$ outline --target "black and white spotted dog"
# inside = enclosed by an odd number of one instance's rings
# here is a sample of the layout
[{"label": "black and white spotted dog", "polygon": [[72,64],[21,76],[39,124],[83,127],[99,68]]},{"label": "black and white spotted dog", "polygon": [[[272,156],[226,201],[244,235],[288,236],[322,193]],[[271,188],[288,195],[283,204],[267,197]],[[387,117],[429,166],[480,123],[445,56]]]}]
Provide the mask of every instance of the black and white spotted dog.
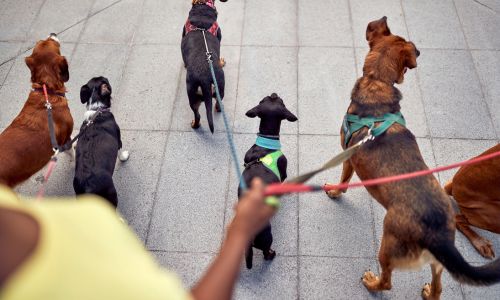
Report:
[{"label": "black and white spotted dog", "polygon": [[98,195],[106,199],[117,208],[118,200],[117,193],[112,178],[117,157],[122,161],[126,161],[129,156],[128,151],[121,151],[122,145],[120,130],[110,109],[112,88],[107,78],[103,77],[94,77],[86,84],[81,87],[80,96],[81,102],[86,105],[87,111],[85,114],[85,120],[81,127],[76,148],[76,165],[73,185],[76,195],[88,193]]}]

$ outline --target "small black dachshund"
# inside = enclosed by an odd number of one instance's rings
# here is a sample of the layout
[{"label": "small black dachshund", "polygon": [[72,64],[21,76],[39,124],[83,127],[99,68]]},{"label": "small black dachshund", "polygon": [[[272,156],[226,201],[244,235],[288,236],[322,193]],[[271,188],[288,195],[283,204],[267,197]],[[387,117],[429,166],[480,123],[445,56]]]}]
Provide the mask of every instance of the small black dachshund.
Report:
[{"label": "small black dachshund", "polygon": [[[299,119],[286,108],[282,99],[275,92],[272,95],[264,98],[258,105],[247,112],[245,115],[251,118],[259,117],[261,119],[258,136],[255,144],[247,151],[244,159],[245,165],[245,169],[242,175],[246,184],[249,186],[254,177],[259,177],[267,184],[279,182],[283,182],[287,177],[287,160],[285,156],[281,151],[281,146],[279,138],[281,122],[286,119],[291,122],[295,122]],[[264,260],[273,260],[276,254],[271,248],[273,240],[270,222],[255,238],[247,250],[245,255],[247,268],[252,269],[253,251],[253,247],[262,250],[264,255]],[[242,192],[238,187],[238,197],[240,197]]]},{"label": "small black dachshund", "polygon": [[[108,200],[113,206],[117,207],[118,201],[117,193],[112,178],[118,153],[122,146],[120,130],[111,111],[110,113],[112,88],[108,80],[104,77],[94,77],[86,84],[81,87],[80,96],[82,104],[85,104],[87,108],[85,115],[85,120],[81,127],[76,148],[76,165],[73,186],[76,194],[82,194],[89,193],[98,195]],[[122,161],[126,161],[129,156],[128,151],[120,151],[119,158]]]},{"label": "small black dachshund", "polygon": [[[211,58],[214,63],[214,71],[220,92],[221,100],[224,98],[225,80],[223,69],[225,62],[220,56],[221,30],[217,22],[217,11],[214,4],[214,0],[193,0],[188,19],[183,29],[181,46],[181,50],[184,63],[187,70],[186,81],[186,85],[190,106],[194,114],[194,119],[191,123],[191,128],[196,129],[200,127],[200,120],[199,107],[202,101],[205,102],[207,117],[211,133],[214,132],[212,109],[212,99],[214,96],[213,81],[206,54],[207,50],[203,36],[203,30],[205,35],[208,48],[211,54]],[[220,107],[216,102],[216,110],[220,113]],[[220,0],[225,3],[228,0]],[[197,92],[201,89],[201,95]]]}]

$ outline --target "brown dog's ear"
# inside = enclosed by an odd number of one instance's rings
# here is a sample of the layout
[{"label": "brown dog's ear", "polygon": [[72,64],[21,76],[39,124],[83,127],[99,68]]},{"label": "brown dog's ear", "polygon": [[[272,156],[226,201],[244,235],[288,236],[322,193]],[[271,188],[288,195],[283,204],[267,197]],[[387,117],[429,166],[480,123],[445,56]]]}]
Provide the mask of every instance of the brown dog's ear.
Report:
[{"label": "brown dog's ear", "polygon": [[417,58],[420,54],[419,50],[411,43],[407,43],[401,54],[404,59],[404,63],[403,61],[404,66],[410,69],[416,68],[417,66]]},{"label": "brown dog's ear", "polygon": [[383,36],[388,36],[392,33],[391,32],[387,24],[387,17],[385,16],[380,19],[369,23],[366,30],[366,39],[369,43],[371,48],[373,41],[374,43],[377,38],[379,38]]},{"label": "brown dog's ear", "polygon": [[57,66],[58,64],[58,70],[57,75],[58,73],[59,79],[63,82],[67,82],[69,79],[69,75],[68,64],[66,59],[64,56],[60,56],[58,59]]},{"label": "brown dog's ear", "polygon": [[256,106],[248,111],[247,110],[246,116],[252,118],[254,118],[258,116],[259,110],[259,105]]},{"label": "brown dog's ear", "polygon": [[80,95],[81,103],[84,104],[88,102],[92,94],[92,91],[87,84],[86,84],[81,87]]},{"label": "brown dog's ear", "polygon": [[31,81],[34,82],[36,81],[34,77],[35,75],[35,59],[30,56],[25,58],[25,62],[29,69],[30,69],[31,75]]}]

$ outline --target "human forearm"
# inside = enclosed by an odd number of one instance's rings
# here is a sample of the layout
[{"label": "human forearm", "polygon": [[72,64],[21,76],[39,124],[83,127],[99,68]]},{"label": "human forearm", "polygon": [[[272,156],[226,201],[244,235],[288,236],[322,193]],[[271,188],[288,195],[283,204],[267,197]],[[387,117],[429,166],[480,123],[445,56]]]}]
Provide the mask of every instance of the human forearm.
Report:
[{"label": "human forearm", "polygon": [[242,229],[232,224],[229,228],[226,238],[217,257],[199,282],[192,290],[193,297],[198,300],[205,300],[218,299],[216,300],[230,299],[238,276],[243,255],[250,239],[250,235]]}]

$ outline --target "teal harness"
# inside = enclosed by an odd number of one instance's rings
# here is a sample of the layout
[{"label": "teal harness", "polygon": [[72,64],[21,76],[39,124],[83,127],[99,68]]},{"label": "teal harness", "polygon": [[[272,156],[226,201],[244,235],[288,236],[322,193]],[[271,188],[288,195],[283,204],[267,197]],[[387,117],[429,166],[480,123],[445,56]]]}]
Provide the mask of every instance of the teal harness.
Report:
[{"label": "teal harness", "polygon": [[[405,127],[406,127],[406,122],[403,116],[400,112],[394,114],[390,113],[385,114],[381,117],[371,117],[359,118],[359,116],[351,114],[347,114],[345,115],[342,128],[345,136],[344,139],[344,145],[347,149],[347,147],[351,138],[354,133],[360,130],[365,127],[372,129],[371,134],[375,137],[379,136],[389,129],[393,124],[397,123]],[[377,127],[375,127],[375,123],[380,122],[382,123]]]},{"label": "teal harness", "polygon": [[255,143],[256,145],[267,149],[276,150],[256,160],[245,165],[246,167],[254,163],[258,163],[259,162],[275,174],[281,182],[281,175],[277,164],[279,158],[284,155],[281,151],[281,144],[279,140],[267,138],[262,136],[258,135],[257,139]]}]

